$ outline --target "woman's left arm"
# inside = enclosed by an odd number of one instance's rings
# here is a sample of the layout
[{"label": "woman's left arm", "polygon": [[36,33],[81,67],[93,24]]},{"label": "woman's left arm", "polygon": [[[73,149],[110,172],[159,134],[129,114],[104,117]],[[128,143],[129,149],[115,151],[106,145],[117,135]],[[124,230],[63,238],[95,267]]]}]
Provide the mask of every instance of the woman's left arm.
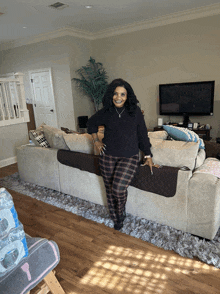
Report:
[{"label": "woman's left arm", "polygon": [[143,115],[140,109],[138,109],[137,112],[138,119],[137,130],[138,137],[139,149],[144,152],[145,156],[144,157],[144,161],[143,165],[149,165],[151,172],[152,173],[153,173],[152,168],[154,165],[152,158],[152,154],[150,148],[151,146],[146,125],[144,119]]},{"label": "woman's left arm", "polygon": [[147,128],[145,123],[143,115],[141,112],[140,108],[138,106],[137,113],[137,129],[138,141],[139,149],[144,152],[145,155],[153,157],[152,156],[152,154],[150,148],[151,147],[150,140],[149,140]]}]

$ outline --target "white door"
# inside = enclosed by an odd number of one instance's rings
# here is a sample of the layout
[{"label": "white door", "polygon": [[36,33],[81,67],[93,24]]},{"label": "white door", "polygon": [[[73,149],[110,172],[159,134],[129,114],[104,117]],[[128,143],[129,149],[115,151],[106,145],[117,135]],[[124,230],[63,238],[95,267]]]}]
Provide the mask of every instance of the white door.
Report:
[{"label": "white door", "polygon": [[52,126],[56,128],[58,127],[57,122],[57,116],[54,97],[53,86],[52,80],[51,69],[43,69],[35,71],[30,71],[29,73],[32,91],[33,99],[33,105],[35,120],[36,127],[37,127],[43,123]]}]

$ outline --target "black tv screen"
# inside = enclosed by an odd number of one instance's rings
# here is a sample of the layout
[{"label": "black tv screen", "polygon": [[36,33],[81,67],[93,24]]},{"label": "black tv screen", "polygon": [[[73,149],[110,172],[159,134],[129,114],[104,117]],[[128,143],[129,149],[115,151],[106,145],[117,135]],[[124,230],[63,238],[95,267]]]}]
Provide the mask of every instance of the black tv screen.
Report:
[{"label": "black tv screen", "polygon": [[159,109],[160,115],[213,115],[214,90],[215,81],[206,81],[202,82],[177,83],[173,84],[159,84]]}]

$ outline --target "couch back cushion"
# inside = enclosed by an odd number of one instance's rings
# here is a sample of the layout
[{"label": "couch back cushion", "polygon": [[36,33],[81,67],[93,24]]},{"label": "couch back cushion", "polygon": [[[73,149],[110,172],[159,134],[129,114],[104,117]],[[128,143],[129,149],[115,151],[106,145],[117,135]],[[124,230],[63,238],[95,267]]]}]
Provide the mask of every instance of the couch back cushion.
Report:
[{"label": "couch back cushion", "polygon": [[206,158],[206,153],[204,149],[199,149],[198,155],[197,155],[195,168],[197,168],[201,166],[204,162]]},{"label": "couch back cushion", "polygon": [[153,155],[153,160],[154,164],[177,167],[181,167],[185,166],[192,170],[194,169],[196,164],[196,160],[198,153],[199,147],[199,143],[193,142],[189,142],[169,140],[164,140],[160,139],[150,138],[150,141],[152,145],[151,147],[151,151]]},{"label": "couch back cushion", "polygon": [[150,138],[161,139],[166,140],[168,136],[168,134],[165,130],[161,130],[161,131],[148,132],[148,137]]},{"label": "couch back cushion", "polygon": [[80,152],[90,154],[94,154],[94,146],[93,142],[92,137],[90,134],[86,133],[84,134],[64,134],[64,139],[69,149],[72,151]]},{"label": "couch back cushion", "polygon": [[63,136],[64,136],[65,132],[61,130],[47,125],[43,125],[42,128],[45,136],[50,145],[51,148],[60,149],[69,150],[69,148],[66,143]]}]

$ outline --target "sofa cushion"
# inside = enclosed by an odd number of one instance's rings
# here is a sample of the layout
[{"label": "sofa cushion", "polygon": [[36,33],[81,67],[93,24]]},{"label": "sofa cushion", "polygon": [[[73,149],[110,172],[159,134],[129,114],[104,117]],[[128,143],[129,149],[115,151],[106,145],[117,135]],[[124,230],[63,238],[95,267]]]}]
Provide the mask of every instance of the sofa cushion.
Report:
[{"label": "sofa cushion", "polygon": [[197,155],[195,168],[197,168],[201,166],[204,162],[206,158],[206,153],[204,149],[199,149],[198,155]]},{"label": "sofa cushion", "polygon": [[150,138],[161,139],[166,140],[168,136],[168,133],[164,130],[160,131],[148,132],[148,137]]},{"label": "sofa cushion", "polygon": [[94,154],[94,146],[93,142],[92,137],[90,134],[86,133],[84,134],[64,134],[63,136],[66,143],[70,150],[73,151],[85,153],[90,154]]},{"label": "sofa cushion", "polygon": [[65,132],[59,129],[52,127],[48,125],[43,125],[42,127],[46,138],[49,143],[51,147],[51,148],[60,149],[69,150],[69,149],[65,141],[63,136],[65,133]]},{"label": "sofa cushion", "polygon": [[194,173],[199,173],[210,174],[215,176],[219,178],[220,178],[220,161],[218,159],[214,158],[207,158],[203,164],[203,165],[198,168]]},{"label": "sofa cushion", "polygon": [[185,166],[192,170],[195,168],[196,160],[199,148],[199,143],[194,142],[174,141],[176,140],[169,141],[171,140],[164,140],[160,139],[150,138],[151,145],[151,151],[153,155],[153,160],[154,164],[177,167],[181,167]]},{"label": "sofa cushion", "polygon": [[43,131],[39,130],[35,129],[37,130],[30,130],[29,132],[29,136],[31,140],[36,146],[41,147],[49,148],[51,147],[45,136]]},{"label": "sofa cushion", "polygon": [[189,142],[199,142],[199,148],[201,149],[205,149],[204,143],[202,139],[194,132],[186,128],[178,127],[170,125],[163,125],[164,130],[168,133],[169,136],[176,140],[184,141]]}]

